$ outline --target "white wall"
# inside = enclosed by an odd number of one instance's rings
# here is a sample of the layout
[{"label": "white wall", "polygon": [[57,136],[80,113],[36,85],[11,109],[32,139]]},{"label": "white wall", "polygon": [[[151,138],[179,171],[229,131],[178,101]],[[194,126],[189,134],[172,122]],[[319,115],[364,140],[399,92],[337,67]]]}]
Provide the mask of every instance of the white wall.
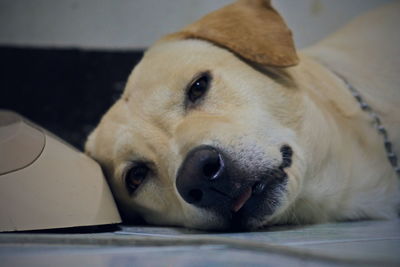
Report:
[{"label": "white wall", "polygon": [[[66,46],[90,48],[140,48],[147,47],[164,34],[175,31],[206,13],[231,2],[230,0],[0,0],[0,45],[57,46]],[[302,47],[313,43],[339,27],[361,12],[391,1],[390,0],[275,0],[273,2],[276,7],[283,15],[294,33],[297,46]]]}]

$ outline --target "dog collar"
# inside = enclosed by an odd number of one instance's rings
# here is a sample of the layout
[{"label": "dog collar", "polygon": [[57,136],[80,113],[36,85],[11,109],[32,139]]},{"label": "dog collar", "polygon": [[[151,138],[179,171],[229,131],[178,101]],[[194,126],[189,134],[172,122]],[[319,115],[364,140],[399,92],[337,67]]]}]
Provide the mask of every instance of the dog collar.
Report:
[{"label": "dog collar", "polygon": [[400,179],[400,167],[398,162],[398,158],[393,148],[393,143],[389,137],[388,131],[383,125],[379,115],[372,108],[364,99],[356,88],[349,83],[347,79],[335,71],[331,70],[334,73],[342,80],[347,87],[358,103],[361,109],[366,113],[367,113],[371,120],[374,127],[377,131],[380,136],[381,136],[387,157],[388,160],[393,168],[399,179]]}]

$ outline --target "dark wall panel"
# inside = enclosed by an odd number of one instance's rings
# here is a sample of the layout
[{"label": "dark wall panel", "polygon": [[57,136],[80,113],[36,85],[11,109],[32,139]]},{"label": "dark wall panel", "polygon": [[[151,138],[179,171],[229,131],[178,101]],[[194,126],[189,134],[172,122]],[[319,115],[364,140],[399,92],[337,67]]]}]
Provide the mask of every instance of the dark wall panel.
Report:
[{"label": "dark wall panel", "polygon": [[122,92],[129,73],[142,57],[144,51],[98,51],[71,49],[48,49],[4,47],[0,47],[0,109],[9,109],[17,112],[59,136],[76,147],[82,149],[86,136],[98,122],[102,115],[118,98]]}]

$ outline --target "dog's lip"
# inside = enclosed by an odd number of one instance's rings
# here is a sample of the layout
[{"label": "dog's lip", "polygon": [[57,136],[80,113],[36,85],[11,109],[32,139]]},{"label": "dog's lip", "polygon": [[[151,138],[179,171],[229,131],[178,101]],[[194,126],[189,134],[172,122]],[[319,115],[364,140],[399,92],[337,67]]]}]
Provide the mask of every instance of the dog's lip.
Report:
[{"label": "dog's lip", "polygon": [[232,205],[231,210],[235,213],[239,211],[245,204],[250,198],[252,195],[252,187],[248,187],[244,192],[235,199]]},{"label": "dog's lip", "polygon": [[255,182],[250,186],[245,189],[238,197],[234,198],[234,201],[231,207],[231,211],[235,213],[237,213],[247,202],[253,195],[257,195],[261,193],[264,189],[266,184],[262,181],[259,181]]}]

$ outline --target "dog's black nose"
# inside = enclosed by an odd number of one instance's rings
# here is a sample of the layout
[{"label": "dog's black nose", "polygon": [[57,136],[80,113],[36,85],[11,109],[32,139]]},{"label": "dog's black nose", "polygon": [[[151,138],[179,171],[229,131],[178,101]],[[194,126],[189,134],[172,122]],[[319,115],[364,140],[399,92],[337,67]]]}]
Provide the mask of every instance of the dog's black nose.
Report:
[{"label": "dog's black nose", "polygon": [[224,157],[216,148],[209,146],[200,146],[189,152],[182,164],[177,175],[176,184],[178,191],[184,200],[189,203],[201,207],[220,206],[216,203],[227,202],[226,195],[218,189],[222,183],[226,180],[226,171]]}]

